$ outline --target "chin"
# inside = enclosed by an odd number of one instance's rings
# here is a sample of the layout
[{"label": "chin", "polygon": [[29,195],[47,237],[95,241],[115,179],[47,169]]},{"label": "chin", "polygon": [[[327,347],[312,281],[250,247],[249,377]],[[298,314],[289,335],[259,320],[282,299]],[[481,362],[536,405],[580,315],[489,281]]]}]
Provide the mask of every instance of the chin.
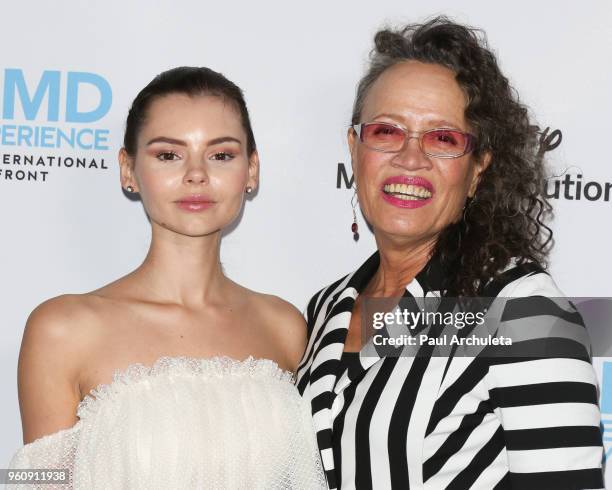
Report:
[{"label": "chin", "polygon": [[431,229],[421,223],[415,223],[414,220],[390,221],[387,220],[379,226],[374,226],[375,235],[386,236],[396,239],[410,241],[417,241],[426,239],[432,235]]},{"label": "chin", "polygon": [[209,227],[204,228],[195,229],[195,228],[182,231],[177,231],[180,233],[187,236],[194,237],[203,237],[212,235],[221,231],[221,228],[215,227],[213,228]]},{"label": "chin", "polygon": [[166,219],[168,220],[153,220],[157,226],[164,229],[179,235],[194,237],[199,237],[213,234],[216,232],[220,231],[220,227],[213,223],[179,223]]}]

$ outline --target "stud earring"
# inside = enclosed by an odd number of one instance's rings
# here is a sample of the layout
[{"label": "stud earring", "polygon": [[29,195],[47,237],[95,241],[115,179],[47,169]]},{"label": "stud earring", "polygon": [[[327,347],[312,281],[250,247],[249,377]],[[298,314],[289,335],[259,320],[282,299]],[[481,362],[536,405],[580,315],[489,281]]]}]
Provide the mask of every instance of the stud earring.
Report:
[{"label": "stud earring", "polygon": [[135,192],[134,191],[134,188],[130,185],[127,186],[127,191],[131,193]]},{"label": "stud earring", "polygon": [[250,186],[247,186],[245,190],[245,191],[247,194],[251,194],[253,190],[254,189]]},{"label": "stud earring", "polygon": [[358,226],[357,221],[356,207],[357,201],[357,191],[355,187],[355,191],[351,199],[351,203],[353,216],[353,222],[351,226],[351,230],[353,234],[353,238],[355,242],[359,240]]}]

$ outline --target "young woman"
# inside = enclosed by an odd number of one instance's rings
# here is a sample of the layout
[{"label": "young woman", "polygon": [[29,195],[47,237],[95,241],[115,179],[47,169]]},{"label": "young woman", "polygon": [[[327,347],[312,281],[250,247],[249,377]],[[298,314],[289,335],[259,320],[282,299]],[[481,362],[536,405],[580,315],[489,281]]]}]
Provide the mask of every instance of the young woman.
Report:
[{"label": "young woman", "polygon": [[160,74],[136,96],[128,116],[123,147],[119,153],[122,186],[127,192],[139,194],[153,229],[149,253],[138,269],[93,292],[58,296],[39,305],[27,320],[19,360],[19,396],[25,446],[12,458],[11,468],[68,468],[71,488],[266,488],[326,488],[310,415],[292,380],[305,345],[306,331],[301,314],[292,306],[279,298],[247,290],[225,276],[220,263],[221,234],[238,216],[245,199],[258,185],[259,159],[242,90],[220,74],[206,68],[179,67]]}]

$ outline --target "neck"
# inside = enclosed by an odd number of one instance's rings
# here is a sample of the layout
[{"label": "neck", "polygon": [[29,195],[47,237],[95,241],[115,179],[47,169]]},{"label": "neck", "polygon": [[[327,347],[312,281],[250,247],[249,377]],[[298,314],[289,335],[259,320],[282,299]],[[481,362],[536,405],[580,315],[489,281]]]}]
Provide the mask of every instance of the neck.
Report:
[{"label": "neck", "polygon": [[390,238],[377,236],[376,240],[380,256],[380,265],[366,289],[368,294],[372,296],[393,297],[401,296],[406,287],[423,268],[429,260],[433,251],[436,241],[435,237],[415,243],[402,243]]},{"label": "neck", "polygon": [[173,303],[196,308],[206,304],[219,301],[223,295],[221,290],[231,282],[223,273],[220,261],[220,253],[221,231],[204,236],[191,237],[170,231],[154,223],[150,248],[142,264],[134,273],[143,289],[143,294],[154,301]]}]

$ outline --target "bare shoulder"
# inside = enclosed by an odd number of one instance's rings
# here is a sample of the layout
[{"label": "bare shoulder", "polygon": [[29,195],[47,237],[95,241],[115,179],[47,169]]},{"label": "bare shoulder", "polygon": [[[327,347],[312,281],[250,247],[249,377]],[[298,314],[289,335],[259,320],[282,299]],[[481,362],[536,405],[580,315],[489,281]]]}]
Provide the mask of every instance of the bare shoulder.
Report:
[{"label": "bare shoulder", "polygon": [[79,383],[79,373],[86,356],[87,329],[79,326],[89,323],[85,320],[91,313],[91,299],[86,295],[61,295],[45,301],[36,307],[28,317],[23,334],[18,363],[18,380],[19,400],[22,419],[24,443],[72,425],[76,422],[75,408],[80,398]]},{"label": "bare shoulder", "polygon": [[37,306],[30,314],[27,319],[22,343],[22,347],[36,348],[44,350],[68,348],[86,335],[87,325],[92,325],[91,321],[95,316],[95,306],[96,298],[88,294],[65,294],[47,300]]},{"label": "bare shoulder", "polygon": [[272,329],[282,345],[286,353],[292,369],[296,370],[306,346],[307,336],[306,324],[301,312],[291,303],[277,296],[273,295],[252,292],[252,300],[261,316],[262,320]]},{"label": "bare shoulder", "polygon": [[261,306],[265,311],[265,312],[273,317],[281,324],[287,323],[287,328],[289,328],[301,330],[303,327],[305,335],[305,322],[302,314],[294,305],[278,296],[260,293],[256,293]]}]

